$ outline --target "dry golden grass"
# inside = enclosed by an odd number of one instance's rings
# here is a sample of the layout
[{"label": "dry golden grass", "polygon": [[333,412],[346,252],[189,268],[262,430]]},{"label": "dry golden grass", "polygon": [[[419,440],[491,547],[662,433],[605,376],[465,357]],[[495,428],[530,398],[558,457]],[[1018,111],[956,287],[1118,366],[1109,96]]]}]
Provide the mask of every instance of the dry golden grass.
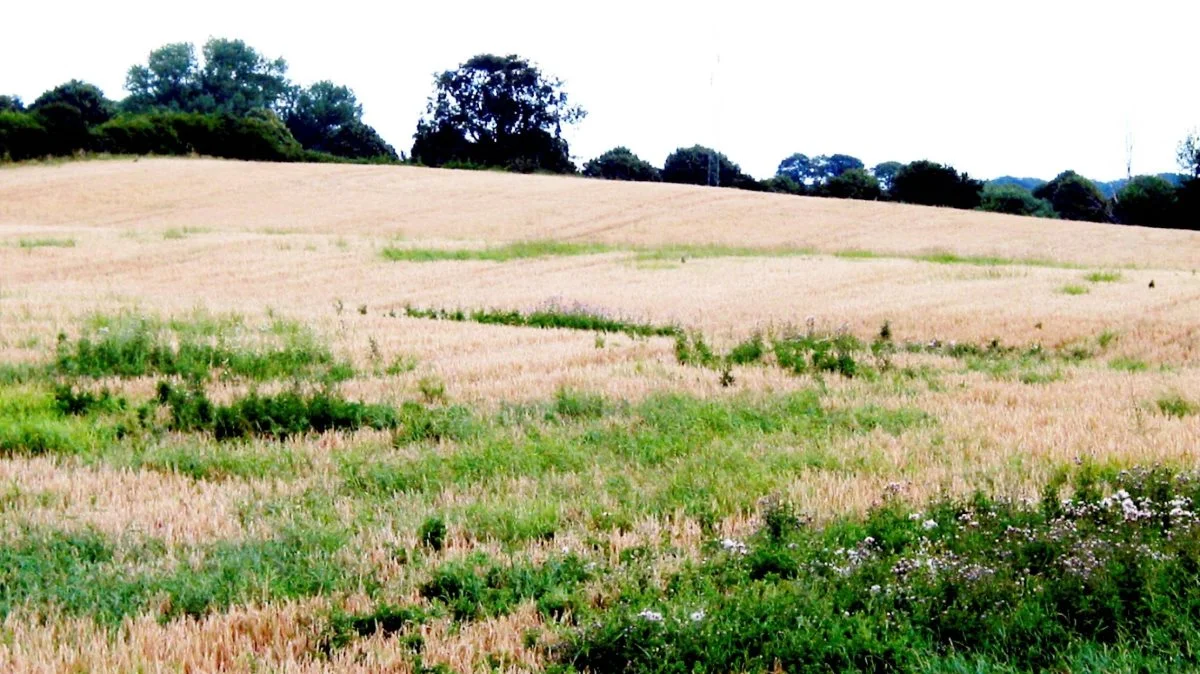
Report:
[{"label": "dry golden grass", "polygon": [[340,236],[365,235],[377,238],[452,239],[493,242],[544,238],[650,244],[670,243],[813,247],[827,251],[860,248],[900,254],[949,249],[960,254],[1049,259],[1095,265],[1130,264],[1191,269],[1200,261],[1195,233],[1040,220],[939,209],[805,198],[669,185],[634,185],[579,179],[397,167],[263,164],[165,158],[161,160],[91,162],[9,170],[0,175],[0,221],[12,235],[72,233],[84,228],[161,233],[169,229],[200,228],[246,237],[255,232],[304,232]]},{"label": "dry golden grass", "polygon": [[[505,403],[547,400],[564,387],[635,402],[661,390],[715,397],[802,390],[815,384],[772,367],[735,367],[736,387],[724,389],[713,371],[677,364],[672,341],[563,330],[540,330],[404,318],[403,307],[531,309],[552,301],[579,302],[628,318],[685,326],[724,348],[756,331],[815,324],[871,338],[887,320],[897,340],[1086,346],[1098,355],[1079,365],[1062,364],[1061,380],[1038,384],[966,370],[961,359],[900,353],[895,364],[931,371],[935,383],[826,379],[823,405],[921,409],[936,421],[892,435],[879,431],[829,438],[824,448],[842,467],[798,470],[779,491],[817,519],[866,510],[890,488],[915,501],[982,488],[1013,497],[1033,496],[1055,470],[1083,459],[1120,465],[1164,463],[1195,467],[1200,414],[1176,420],[1155,411],[1154,400],[1169,393],[1200,399],[1200,234],[663,185],[629,185],[577,179],[388,167],[279,165],[193,160],[147,160],[33,166],[0,171],[0,364],[45,361],[59,332],[77,334],[86,315],[132,311],[166,317],[202,311],[237,313],[253,326],[272,314],[307,324],[360,372],[339,389],[349,397],[397,403],[419,397],[422,379],[444,381],[448,398],[489,414]],[[384,433],[362,432],[297,439],[287,445],[310,463],[295,479],[196,480],[177,474],[39,458],[0,458],[0,485],[15,484],[25,496],[7,503],[5,535],[25,524],[150,536],[175,547],[267,536],[268,526],[240,516],[247,503],[308,493],[344,494],[338,457],[357,451],[398,461],[454,453],[456,442],[393,448]],[[0,669],[17,672],[146,671],[409,672],[414,663],[393,638],[365,637],[327,661],[312,655],[324,599],[267,606],[240,606],[196,620],[129,619],[114,638],[87,619],[9,615],[0,644]],[[592,471],[514,477],[367,502],[337,496],[330,518],[354,532],[344,553],[410,601],[429,571],[395,561],[393,551],[418,547],[416,529],[427,515],[484,506],[521,511],[551,494],[561,526],[550,540],[524,541],[515,550],[451,520],[445,550],[427,555],[430,565],[480,552],[539,560],[601,540],[609,564],[632,546],[672,546],[681,558],[697,555],[706,538],[698,522],[682,511],[638,517],[628,528],[590,531],[588,508],[619,507],[604,485],[613,475],[598,467]],[[397,237],[413,247],[463,248],[539,239],[603,242],[619,247],[708,244],[819,250],[805,255],[644,260],[632,252],[495,261],[388,262],[379,251]],[[544,627],[536,610],[526,605],[511,615],[456,627],[443,618],[422,626],[425,664],[444,663],[456,671],[487,671],[489,655],[501,658],[501,671],[537,670],[545,653],[523,643],[524,631]],[[931,251],[1072,263],[1068,266],[943,264],[908,259]],[[715,522],[719,535],[743,536],[759,524],[751,508]],[[152,395],[154,379],[98,382],[140,400]],[[75,247],[19,248],[21,237],[70,237]],[[254,387],[215,381],[208,390],[220,402]],[[1086,272],[1128,265],[1114,282],[1091,283]],[[1117,357],[1144,361],[1147,370],[1129,374],[1106,365]],[[853,259],[830,254],[853,248],[885,255]],[[806,447],[755,446],[753,451],[804,452]],[[398,358],[414,364],[395,375],[385,371]],[[1085,285],[1087,294],[1064,294],[1065,285]],[[289,385],[271,381],[257,388],[273,392]]]}]

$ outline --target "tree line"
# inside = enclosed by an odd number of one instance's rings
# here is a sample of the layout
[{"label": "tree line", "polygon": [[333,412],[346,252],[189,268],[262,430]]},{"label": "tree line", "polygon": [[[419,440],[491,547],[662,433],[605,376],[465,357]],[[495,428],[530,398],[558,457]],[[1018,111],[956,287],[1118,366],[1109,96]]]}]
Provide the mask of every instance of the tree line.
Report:
[{"label": "tree line", "polygon": [[191,43],[168,44],[151,52],[146,63],[132,66],[126,75],[127,98],[111,101],[95,86],[75,79],[45,92],[27,108],[17,96],[0,96],[0,158],[14,160],[95,151],[123,154],[192,154],[271,161],[346,161],[405,162],[431,166],[577,174],[599,179],[666,182],[846,199],[880,200],[1040,217],[1200,229],[1200,137],[1191,134],[1180,144],[1178,158],[1186,176],[1133,176],[1107,196],[1097,184],[1070,170],[1045,183],[1006,179],[986,183],[950,166],[926,160],[881,163],[869,168],[858,158],[844,154],[810,156],[797,152],[782,159],[773,177],[758,181],[718,150],[698,145],[676,149],[658,168],[624,147],[614,148],[578,167],[573,163],[563,129],[583,120],[587,112],[571,102],[562,82],[518,55],[478,55],[434,77],[434,89],[414,132],[411,158],[399,153],[362,120],[363,109],[351,89],[326,80],[305,87],[288,80],[286,60],[269,59],[242,41],[213,38],[198,53]]},{"label": "tree line", "polygon": [[170,155],[195,153],[219,157],[274,161],[399,161],[398,153],[362,120],[363,110],[351,89],[326,80],[305,87],[288,80],[286,60],[269,59],[241,40],[209,39],[198,53],[192,43],[169,44],[151,52],[145,64],[132,65],[126,76],[127,97],[120,101],[109,100],[97,86],[75,79],[46,91],[27,107],[17,96],[0,96],[0,157],[16,160],[73,154],[80,151]]}]

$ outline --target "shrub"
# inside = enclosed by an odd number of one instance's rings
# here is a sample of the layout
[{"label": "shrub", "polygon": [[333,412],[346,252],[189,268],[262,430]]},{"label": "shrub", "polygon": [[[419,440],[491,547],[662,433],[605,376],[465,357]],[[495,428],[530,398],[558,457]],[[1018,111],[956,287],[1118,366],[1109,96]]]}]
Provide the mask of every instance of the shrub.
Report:
[{"label": "shrub", "polygon": [[982,191],[979,210],[984,211],[1045,218],[1052,218],[1057,217],[1049,201],[1034,197],[1032,192],[1018,185],[989,183]]},{"label": "shrub", "polygon": [[584,166],[583,172],[585,176],[612,180],[657,182],[662,180],[659,170],[649,163],[640,158],[627,148],[622,146],[608,151],[598,157],[587,162]]},{"label": "shrub", "polygon": [[820,194],[831,198],[866,200],[877,200],[881,195],[881,190],[879,182],[874,176],[861,168],[852,168],[828,179],[820,188]]},{"label": "shrub", "polygon": [[0,159],[24,160],[47,155],[47,131],[38,118],[31,114],[12,111],[0,111]]},{"label": "shrub", "polygon": [[445,522],[439,517],[430,517],[423,522],[418,530],[418,537],[423,544],[435,551],[440,551],[443,549],[447,532],[447,528]]}]

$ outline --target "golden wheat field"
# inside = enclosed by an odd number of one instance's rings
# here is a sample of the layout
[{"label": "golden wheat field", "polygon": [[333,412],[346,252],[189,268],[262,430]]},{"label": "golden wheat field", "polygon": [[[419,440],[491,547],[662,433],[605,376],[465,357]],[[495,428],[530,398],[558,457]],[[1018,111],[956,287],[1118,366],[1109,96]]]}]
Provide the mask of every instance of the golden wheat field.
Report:
[{"label": "golden wheat field", "polygon": [[[614,605],[631,559],[644,559],[651,583],[700,558],[713,540],[744,540],[761,525],[763,499],[785,500],[816,523],[865,513],[889,493],[916,506],[944,494],[1032,498],[1065,466],[1200,468],[1200,233],[679,186],[394,166],[278,165],[191,159],[113,160],[0,168],[0,369],[0,612],[0,670],[16,672],[282,672],[539,671],[562,666],[581,615]],[[250,422],[233,441],[190,400],[247,413],[238,401],[320,392],[401,412],[375,425],[266,431]],[[581,565],[575,585],[505,585],[495,568],[473,600],[442,582],[463,565],[527,570],[531,579],[569,556]],[[195,348],[200,375],[170,361]],[[358,620],[383,606],[395,620]]]}]

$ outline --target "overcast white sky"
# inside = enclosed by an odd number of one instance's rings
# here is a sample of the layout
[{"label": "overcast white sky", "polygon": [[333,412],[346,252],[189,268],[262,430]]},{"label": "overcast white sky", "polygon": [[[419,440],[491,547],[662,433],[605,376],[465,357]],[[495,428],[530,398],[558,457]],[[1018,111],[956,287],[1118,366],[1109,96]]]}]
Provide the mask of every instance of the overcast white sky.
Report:
[{"label": "overcast white sky", "polygon": [[677,146],[713,144],[757,177],[767,177],[790,152],[853,154],[870,165],[887,160],[933,159],[986,178],[1007,174],[1049,178],[1067,167],[1103,180],[1124,176],[1126,133],[1133,134],[1135,174],[1175,170],[1175,145],[1200,119],[1196,42],[1200,5],[1196,0],[1122,2],[1059,0],[923,0],[743,2],[531,2],[377,3],[348,0],[321,3],[208,0],[202,3],[118,0],[78,2],[8,2],[0,48],[0,93],[16,93],[30,103],[41,91],[74,77],[94,82],[113,98],[122,98],[125,72],[161,44],[183,40],[202,44],[209,36],[241,38],[270,57],[286,57],[291,78],[303,84],[326,78],[353,87],[365,109],[365,119],[399,150],[409,150],[413,129],[432,88],[432,75],[482,52],[521,54],[565,80],[568,93],[590,113],[568,138],[579,162],[621,144],[658,165]]}]

